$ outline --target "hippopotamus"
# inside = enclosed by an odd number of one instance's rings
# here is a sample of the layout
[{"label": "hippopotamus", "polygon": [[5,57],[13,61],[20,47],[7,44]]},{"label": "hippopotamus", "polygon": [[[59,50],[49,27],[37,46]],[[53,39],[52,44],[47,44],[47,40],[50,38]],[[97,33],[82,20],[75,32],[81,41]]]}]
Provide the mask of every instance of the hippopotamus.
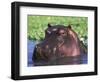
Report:
[{"label": "hippopotamus", "polygon": [[71,25],[66,26],[62,25],[54,25],[48,24],[48,28],[45,31],[45,36],[44,40],[37,44],[34,50],[32,59],[34,63],[34,66],[40,66],[55,65],[62,65],[77,64],[81,64],[81,58],[80,58],[82,53],[86,53],[86,50],[83,49],[81,41],[80,41],[78,36],[76,32],[73,30]]}]

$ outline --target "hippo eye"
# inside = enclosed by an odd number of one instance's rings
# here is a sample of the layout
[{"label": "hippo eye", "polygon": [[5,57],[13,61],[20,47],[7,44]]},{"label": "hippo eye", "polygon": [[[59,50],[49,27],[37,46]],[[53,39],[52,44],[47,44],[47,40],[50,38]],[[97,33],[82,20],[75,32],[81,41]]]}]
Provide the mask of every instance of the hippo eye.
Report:
[{"label": "hippo eye", "polygon": [[63,33],[60,34],[62,35],[66,35],[64,31]]},{"label": "hippo eye", "polygon": [[66,34],[64,32],[60,34]]}]

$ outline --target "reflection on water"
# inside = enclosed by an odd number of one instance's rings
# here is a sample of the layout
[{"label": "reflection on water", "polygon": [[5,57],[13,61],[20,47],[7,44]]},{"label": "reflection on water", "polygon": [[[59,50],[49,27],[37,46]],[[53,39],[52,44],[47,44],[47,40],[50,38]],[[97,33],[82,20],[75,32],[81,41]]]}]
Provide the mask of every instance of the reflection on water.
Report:
[{"label": "reflection on water", "polygon": [[[62,58],[59,60],[65,63],[71,64],[79,64],[77,63],[81,64],[79,63],[83,64],[87,64],[87,54],[81,54],[80,59],[79,57],[75,58],[77,57],[73,58]],[[34,41],[28,40],[28,45],[27,43],[28,47],[28,66],[33,66],[34,64],[34,62],[32,60],[32,55],[34,50],[34,46],[35,48],[36,42]],[[53,65],[54,63],[54,61],[52,61],[53,63],[50,62],[49,66],[50,64]],[[43,62],[41,62],[37,65],[42,65]],[[58,62],[60,63],[58,58],[57,61]],[[45,66],[47,64],[46,62]],[[66,60],[68,61],[65,61]],[[56,65],[56,62],[55,63]],[[73,63],[73,62],[74,62],[75,63]]]}]

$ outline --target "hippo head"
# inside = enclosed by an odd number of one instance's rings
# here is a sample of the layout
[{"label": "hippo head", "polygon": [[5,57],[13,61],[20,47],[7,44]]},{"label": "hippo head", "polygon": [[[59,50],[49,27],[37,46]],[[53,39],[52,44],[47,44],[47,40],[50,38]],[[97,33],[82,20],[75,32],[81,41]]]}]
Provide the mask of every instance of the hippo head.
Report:
[{"label": "hippo head", "polygon": [[[47,66],[48,65],[51,64],[55,64],[56,61],[56,64],[67,64],[66,61],[69,60],[68,62],[70,61],[68,57],[74,57],[79,56],[81,51],[80,46],[80,44],[78,36],[76,33],[77,32],[74,32],[71,26],[71,25],[66,26],[62,25],[54,25],[48,24],[48,28],[45,31],[45,36],[44,40],[40,43],[36,45],[35,53],[36,54],[32,56],[34,56],[34,61],[35,61],[40,63],[41,61],[43,61],[41,62],[46,61]],[[62,62],[63,59],[61,58],[68,58],[66,59],[68,60],[64,59],[64,62]],[[42,64],[45,65],[42,63],[40,64]]]},{"label": "hippo head", "polygon": [[54,25],[54,26],[50,24],[48,24],[48,27],[45,31],[45,39],[48,38],[58,39],[57,40],[57,42],[63,42],[67,41],[67,42],[71,40],[72,39],[77,41],[78,39],[77,35],[72,29],[71,25],[66,26],[62,25]]}]

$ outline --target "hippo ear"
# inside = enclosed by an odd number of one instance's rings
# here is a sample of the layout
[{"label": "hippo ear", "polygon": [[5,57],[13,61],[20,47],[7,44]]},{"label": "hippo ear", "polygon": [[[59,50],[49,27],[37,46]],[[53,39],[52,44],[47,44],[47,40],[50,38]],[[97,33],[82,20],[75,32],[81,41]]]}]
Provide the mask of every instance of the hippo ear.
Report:
[{"label": "hippo ear", "polygon": [[66,26],[71,29],[72,28],[71,25]]},{"label": "hippo ear", "polygon": [[48,22],[48,27],[52,27],[53,26],[49,23]]}]

